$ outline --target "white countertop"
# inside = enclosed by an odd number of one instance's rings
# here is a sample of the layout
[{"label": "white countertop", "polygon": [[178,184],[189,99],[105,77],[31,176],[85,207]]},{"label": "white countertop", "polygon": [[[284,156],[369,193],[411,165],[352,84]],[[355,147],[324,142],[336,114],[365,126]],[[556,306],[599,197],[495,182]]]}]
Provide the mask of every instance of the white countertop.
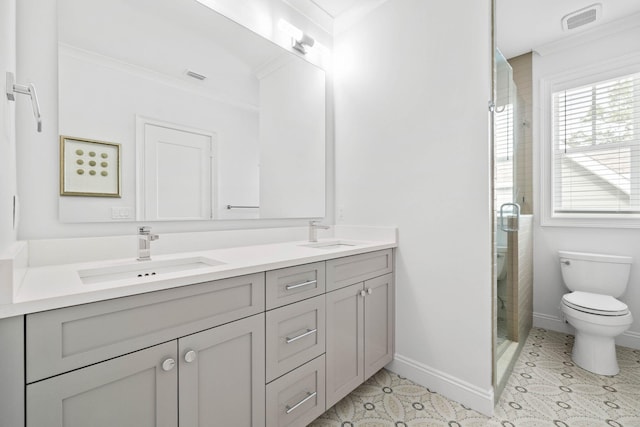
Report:
[{"label": "white countertop", "polygon": [[[308,247],[309,241],[300,241],[187,252],[171,255],[151,256],[154,261],[184,258],[202,257],[218,261],[224,264],[190,270],[160,274],[156,276],[130,278],[90,284],[83,283],[78,273],[79,270],[117,266],[138,262],[133,258],[128,258],[100,261],[28,267],[13,297],[13,303],[0,305],[0,318],[8,317],[131,295],[167,289],[186,285],[248,274],[347,256],[396,247],[397,243],[394,238],[374,241],[350,241],[356,246],[341,246],[333,248],[320,248]],[[345,239],[329,238],[318,242],[344,241]]]}]

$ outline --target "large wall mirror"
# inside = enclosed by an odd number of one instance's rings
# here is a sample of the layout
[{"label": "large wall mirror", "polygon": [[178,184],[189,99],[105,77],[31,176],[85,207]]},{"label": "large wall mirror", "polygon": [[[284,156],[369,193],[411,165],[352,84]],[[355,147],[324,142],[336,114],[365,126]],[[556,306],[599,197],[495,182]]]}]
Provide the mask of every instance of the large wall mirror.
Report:
[{"label": "large wall mirror", "polygon": [[120,144],[120,197],[60,196],[60,219],[64,222],[74,222],[203,220],[322,217],[325,213],[325,74],[323,70],[195,1],[170,0],[58,0],[59,134],[76,138]]}]

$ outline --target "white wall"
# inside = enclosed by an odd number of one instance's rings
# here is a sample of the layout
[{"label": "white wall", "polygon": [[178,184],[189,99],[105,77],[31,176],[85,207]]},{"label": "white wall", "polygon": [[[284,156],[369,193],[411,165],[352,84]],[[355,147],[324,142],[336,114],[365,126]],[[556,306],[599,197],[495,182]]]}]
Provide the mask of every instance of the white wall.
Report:
[{"label": "white wall", "polygon": [[[24,81],[34,81],[38,86],[43,116],[43,133],[36,133],[30,105],[18,105],[16,111],[16,137],[19,142],[17,154],[18,191],[22,200],[21,221],[18,234],[19,239],[37,239],[57,237],[73,237],[129,234],[135,231],[135,224],[130,223],[78,224],[62,224],[58,218],[59,189],[58,176],[58,95],[56,2],[43,2],[36,0],[21,0],[17,5],[19,24],[17,30],[18,52],[29,52],[18,56],[17,63],[18,73]],[[277,22],[283,17],[310,34],[326,46],[331,47],[331,37],[321,28],[280,0],[265,0],[246,2],[217,0],[212,2],[217,9],[231,18],[278,43],[290,40],[277,30]],[[305,224],[303,220],[250,220],[231,221],[156,223],[153,229],[159,232],[169,232],[263,227],[293,226]],[[327,222],[333,221],[332,144],[332,133],[328,132],[327,144],[329,148],[327,154]],[[326,128],[331,129],[331,113]],[[28,16],[30,21],[26,23],[22,20]]]},{"label": "white wall", "polygon": [[[634,317],[634,322],[629,331],[617,339],[619,344],[640,349],[640,229],[569,227],[540,227],[541,185],[542,179],[540,175],[541,157],[541,129],[534,125],[534,190],[537,196],[534,232],[534,325],[560,331],[572,332],[572,328],[561,321],[560,301],[563,294],[567,292],[562,280],[557,251],[562,250],[631,255],[634,259],[627,293],[620,299],[627,303]],[[617,58],[631,54],[640,54],[638,42],[640,38],[640,15],[636,15],[621,23],[616,23],[596,32],[587,33],[589,37],[582,36],[583,44],[573,39],[564,43],[540,50],[544,55],[534,55],[533,66],[534,98],[534,124],[539,124],[543,113],[540,98],[540,80],[555,75],[613,61]]]},{"label": "white wall", "polygon": [[[3,91],[0,101],[0,254],[15,241],[16,235],[13,225],[13,197],[16,193],[16,181],[15,130],[14,120],[15,110],[15,103],[8,100]],[[4,84],[5,74],[8,70],[15,73],[15,12],[16,4],[15,0],[0,1],[0,76]],[[29,103],[28,98],[20,95],[18,102]]]},{"label": "white wall", "polygon": [[445,1],[389,0],[335,40],[336,150],[336,200],[338,223],[399,226],[399,240],[396,264],[396,360],[390,367],[406,376],[485,413],[493,412],[492,371],[491,271],[492,267],[489,127],[487,105],[490,95],[490,2],[473,0]]}]

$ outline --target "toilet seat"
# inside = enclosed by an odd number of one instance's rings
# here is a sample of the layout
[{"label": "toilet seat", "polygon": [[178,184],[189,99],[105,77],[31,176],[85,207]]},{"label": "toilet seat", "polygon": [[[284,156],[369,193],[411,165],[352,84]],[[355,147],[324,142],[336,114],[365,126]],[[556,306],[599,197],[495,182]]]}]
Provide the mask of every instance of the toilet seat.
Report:
[{"label": "toilet seat", "polygon": [[586,313],[603,316],[624,316],[630,312],[627,305],[611,296],[578,291],[575,291],[564,295],[562,299],[563,304],[569,307]]}]

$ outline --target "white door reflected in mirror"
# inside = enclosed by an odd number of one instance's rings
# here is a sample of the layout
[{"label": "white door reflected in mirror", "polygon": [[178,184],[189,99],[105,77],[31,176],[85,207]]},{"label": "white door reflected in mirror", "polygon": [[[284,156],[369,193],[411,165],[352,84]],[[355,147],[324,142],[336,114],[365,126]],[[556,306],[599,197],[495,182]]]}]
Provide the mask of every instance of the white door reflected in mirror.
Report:
[{"label": "white door reflected in mirror", "polygon": [[138,220],[158,220],[162,221],[185,220],[202,220],[213,219],[214,206],[216,197],[215,184],[215,160],[216,134],[194,130],[166,123],[162,123],[138,117],[137,122],[138,131],[137,142],[138,162],[137,166],[138,178],[137,204]]}]

